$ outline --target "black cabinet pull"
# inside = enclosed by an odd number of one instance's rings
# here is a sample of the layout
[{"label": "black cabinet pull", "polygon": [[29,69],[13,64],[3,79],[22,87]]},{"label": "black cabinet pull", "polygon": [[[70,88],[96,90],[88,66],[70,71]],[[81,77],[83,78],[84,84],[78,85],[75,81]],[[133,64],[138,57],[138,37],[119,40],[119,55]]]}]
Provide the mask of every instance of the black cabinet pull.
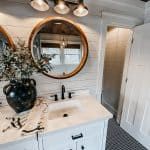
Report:
[{"label": "black cabinet pull", "polygon": [[86,148],[83,146],[81,146],[81,150],[84,150]]},{"label": "black cabinet pull", "polygon": [[78,135],[72,136],[72,140],[77,140],[75,139],[83,138],[83,134],[81,133]]}]

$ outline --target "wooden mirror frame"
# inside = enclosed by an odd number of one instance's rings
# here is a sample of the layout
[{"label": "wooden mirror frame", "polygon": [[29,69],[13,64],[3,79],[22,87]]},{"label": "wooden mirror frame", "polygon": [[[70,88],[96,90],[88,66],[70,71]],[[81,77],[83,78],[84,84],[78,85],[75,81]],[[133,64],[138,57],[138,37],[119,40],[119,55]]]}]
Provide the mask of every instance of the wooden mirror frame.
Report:
[{"label": "wooden mirror frame", "polygon": [[38,32],[43,28],[45,24],[51,21],[54,21],[61,20],[65,22],[69,23],[75,27],[80,34],[81,39],[83,46],[83,56],[81,61],[77,68],[75,69],[70,73],[62,76],[56,76],[48,74],[44,72],[42,73],[45,75],[52,78],[57,79],[66,79],[71,77],[79,73],[84,66],[87,60],[88,56],[88,44],[87,39],[84,33],[77,23],[74,22],[65,18],[61,17],[49,17],[45,19],[36,25],[31,33],[28,44],[29,44],[29,47],[31,51],[33,59],[34,59],[33,52],[33,41]]},{"label": "wooden mirror frame", "polygon": [[14,50],[15,50],[15,45],[11,37],[10,36],[2,26],[0,24],[0,33],[2,33],[7,40],[9,44],[10,47]]}]

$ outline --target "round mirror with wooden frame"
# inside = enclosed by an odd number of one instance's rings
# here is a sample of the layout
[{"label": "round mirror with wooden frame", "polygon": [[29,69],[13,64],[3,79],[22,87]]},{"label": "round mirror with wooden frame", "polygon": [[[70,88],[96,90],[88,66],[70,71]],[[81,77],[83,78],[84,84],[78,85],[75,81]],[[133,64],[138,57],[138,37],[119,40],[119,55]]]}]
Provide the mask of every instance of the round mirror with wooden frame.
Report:
[{"label": "round mirror with wooden frame", "polygon": [[29,39],[29,47],[30,47],[33,58],[39,68],[41,64],[38,63],[40,59],[46,58],[46,62],[51,65],[49,70],[43,71],[43,74],[50,77],[57,79],[64,79],[69,78],[77,74],[84,66],[87,60],[88,54],[88,44],[87,39],[84,33],[78,25],[72,21],[69,20],[61,17],[48,17],[35,26],[35,27],[32,32]]},{"label": "round mirror with wooden frame", "polygon": [[8,46],[14,50],[15,49],[15,45],[12,39],[2,26],[0,26],[0,50],[1,52],[4,51],[7,46]]}]

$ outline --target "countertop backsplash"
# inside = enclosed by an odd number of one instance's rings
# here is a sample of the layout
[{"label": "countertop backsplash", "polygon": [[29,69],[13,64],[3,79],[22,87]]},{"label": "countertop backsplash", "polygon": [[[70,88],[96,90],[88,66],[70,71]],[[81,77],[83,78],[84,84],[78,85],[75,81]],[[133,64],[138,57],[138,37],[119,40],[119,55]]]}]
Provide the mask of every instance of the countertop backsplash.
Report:
[{"label": "countertop backsplash", "polygon": [[[72,91],[67,90],[65,93],[65,97],[67,100],[68,96],[68,92],[74,92],[74,95],[73,93],[72,98],[77,97],[75,96],[86,95],[93,95],[90,90],[86,90],[84,89],[82,90],[70,90]],[[61,92],[59,91],[52,91],[54,92],[50,91],[48,93],[44,93],[42,94],[41,92],[40,96],[38,93],[38,97],[43,97],[51,101],[54,101],[54,98],[50,96],[56,94],[58,95],[58,100],[62,101],[61,100],[60,96],[61,98]],[[8,105],[5,95],[1,95],[3,96],[0,96],[0,107],[7,106]]]}]

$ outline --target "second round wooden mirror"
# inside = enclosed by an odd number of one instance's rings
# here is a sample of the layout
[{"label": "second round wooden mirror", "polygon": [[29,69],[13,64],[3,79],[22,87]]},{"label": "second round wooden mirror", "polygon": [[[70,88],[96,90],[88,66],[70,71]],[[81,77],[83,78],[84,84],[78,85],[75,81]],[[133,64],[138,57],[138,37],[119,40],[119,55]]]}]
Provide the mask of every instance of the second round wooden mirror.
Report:
[{"label": "second round wooden mirror", "polygon": [[15,46],[10,36],[9,35],[1,25],[0,28],[0,65],[1,63],[0,68],[0,80],[2,77],[3,72],[2,74],[4,67],[3,69],[3,65],[2,65],[5,58],[5,57],[3,56],[7,54],[6,50],[8,49],[6,48],[11,48],[13,51],[15,48]]},{"label": "second round wooden mirror", "polygon": [[29,42],[29,47],[31,48],[32,56],[36,63],[42,58],[51,56],[50,63],[52,68],[51,71],[44,71],[43,73],[48,76],[57,79],[62,79],[69,78],[77,74],[84,66],[86,62],[88,55],[88,45],[86,37],[82,30],[79,28],[77,24],[67,19],[66,19],[59,17],[50,17],[39,23],[33,30],[30,37]]},{"label": "second round wooden mirror", "polygon": [[12,39],[2,26],[0,26],[0,52],[4,51],[7,46],[13,49],[15,48],[15,46]]}]

